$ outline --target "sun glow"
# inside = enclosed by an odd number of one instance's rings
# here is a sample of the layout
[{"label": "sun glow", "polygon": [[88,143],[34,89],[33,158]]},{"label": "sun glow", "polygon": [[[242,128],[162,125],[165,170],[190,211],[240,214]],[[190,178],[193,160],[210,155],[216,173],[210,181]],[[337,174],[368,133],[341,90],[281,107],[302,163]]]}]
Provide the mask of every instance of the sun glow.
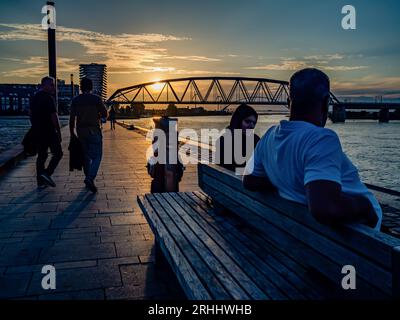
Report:
[{"label": "sun glow", "polygon": [[159,79],[155,79],[157,80],[153,80],[157,82],[153,84],[152,87],[153,90],[158,91],[162,90],[163,86],[164,88],[164,83],[158,82],[161,80]]}]

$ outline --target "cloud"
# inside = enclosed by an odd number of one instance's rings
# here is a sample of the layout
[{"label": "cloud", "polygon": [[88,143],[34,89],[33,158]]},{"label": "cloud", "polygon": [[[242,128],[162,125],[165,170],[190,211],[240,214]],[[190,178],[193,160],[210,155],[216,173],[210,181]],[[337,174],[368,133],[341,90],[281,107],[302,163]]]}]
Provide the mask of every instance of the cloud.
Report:
[{"label": "cloud", "polygon": [[304,59],[307,60],[316,60],[329,61],[338,60],[342,60],[345,58],[344,55],[338,54],[330,54],[326,55],[317,55],[305,56]]},{"label": "cloud", "polygon": [[180,60],[194,61],[201,62],[216,62],[221,61],[221,59],[205,57],[203,56],[171,56],[166,58],[169,58],[167,59]]},{"label": "cloud", "polygon": [[306,66],[306,63],[302,61],[296,61],[286,60],[284,61],[283,61],[279,64],[271,64],[260,66],[248,67],[245,69],[256,70],[260,70],[279,71],[291,71],[296,70],[302,68]]},{"label": "cloud", "polygon": [[321,69],[327,71],[353,71],[360,70],[368,68],[368,66],[357,66],[335,65],[330,64],[334,61],[341,60],[347,58],[343,55],[339,54],[329,54],[327,55],[320,55],[306,56],[301,58],[289,57],[283,57],[279,58],[280,62],[276,64],[271,64],[258,66],[248,67],[245,69],[256,70],[281,71],[293,71],[304,68],[308,67],[312,67]]},{"label": "cloud", "polygon": [[182,70],[176,70],[174,73],[174,74],[179,75],[189,75],[187,74],[194,75],[217,75],[222,76],[226,75],[227,76],[233,76],[242,74],[239,72],[230,72],[211,70],[184,70],[180,69]]},{"label": "cloud", "polygon": [[[33,77],[37,78],[46,75],[48,72],[47,57],[37,56],[31,56],[26,59],[27,60],[17,59],[14,58],[10,61],[17,62],[22,65],[22,67],[9,71],[3,71],[2,74],[6,77],[19,77],[24,78],[29,77]],[[75,59],[68,58],[64,58],[60,57],[58,60],[58,64],[57,68],[58,72],[68,72],[73,73],[76,69],[76,64]]]},{"label": "cloud", "polygon": [[[77,60],[68,58],[58,58],[59,71],[71,71],[72,66],[71,63],[75,63],[75,72],[79,63],[98,62],[104,63],[108,65],[108,70],[110,74],[148,73],[152,72],[159,73],[172,72],[176,69],[169,64],[170,60],[179,60],[199,62],[217,62],[221,59],[212,58],[199,55],[180,56],[178,55],[169,55],[167,49],[161,45],[169,41],[190,41],[192,38],[153,33],[149,34],[130,34],[126,33],[114,34],[109,34],[81,29],[58,26],[57,29],[57,42],[71,42],[80,44],[85,49],[85,54]],[[39,24],[0,24],[5,30],[0,30],[0,40],[13,41],[31,40],[38,41],[47,41],[46,33]],[[7,76],[22,76],[26,77],[46,73],[46,59],[43,57],[31,57],[22,63],[30,66],[6,72]],[[31,59],[38,59],[34,61]]]},{"label": "cloud", "polygon": [[366,69],[369,67],[367,66],[320,66],[321,69],[324,69],[330,71],[352,71]]},{"label": "cloud", "polygon": [[360,78],[355,81],[336,81],[332,82],[332,86],[336,94],[346,96],[376,96],[381,95],[385,97],[400,98],[400,77],[392,77],[370,76]]}]

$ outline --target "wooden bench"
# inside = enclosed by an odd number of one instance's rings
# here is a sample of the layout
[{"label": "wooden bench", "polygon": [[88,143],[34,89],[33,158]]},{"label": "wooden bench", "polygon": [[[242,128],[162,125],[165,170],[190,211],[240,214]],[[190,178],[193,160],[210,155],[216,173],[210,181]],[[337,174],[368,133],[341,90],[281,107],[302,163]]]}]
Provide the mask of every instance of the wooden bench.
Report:
[{"label": "wooden bench", "polygon": [[[157,246],[170,265],[183,289],[189,299],[255,299],[259,300],[268,299],[280,300],[295,299],[385,299],[399,297],[400,281],[400,240],[360,225],[334,229],[317,223],[304,206],[285,200],[276,195],[250,192],[243,188],[240,177],[219,167],[200,164],[198,168],[199,184],[204,192],[153,194],[138,196],[138,201],[155,235]],[[342,285],[342,268],[347,265],[355,266],[357,290],[343,290]]]}]

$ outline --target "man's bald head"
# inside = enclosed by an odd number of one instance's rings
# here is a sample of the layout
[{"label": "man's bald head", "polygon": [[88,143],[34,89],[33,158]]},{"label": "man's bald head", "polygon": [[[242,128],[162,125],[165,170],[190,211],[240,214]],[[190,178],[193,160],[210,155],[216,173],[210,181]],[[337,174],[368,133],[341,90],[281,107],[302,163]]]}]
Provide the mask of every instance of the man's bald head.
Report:
[{"label": "man's bald head", "polygon": [[41,90],[42,90],[48,93],[53,94],[55,93],[55,79],[52,77],[48,76],[41,78]]},{"label": "man's bald head", "polygon": [[299,118],[304,117],[307,119],[313,116],[317,116],[322,113],[324,117],[327,116],[327,110],[330,94],[330,81],[328,76],[320,70],[313,68],[307,68],[297,72],[291,77],[289,85],[290,93],[289,92],[291,113],[292,117]]}]

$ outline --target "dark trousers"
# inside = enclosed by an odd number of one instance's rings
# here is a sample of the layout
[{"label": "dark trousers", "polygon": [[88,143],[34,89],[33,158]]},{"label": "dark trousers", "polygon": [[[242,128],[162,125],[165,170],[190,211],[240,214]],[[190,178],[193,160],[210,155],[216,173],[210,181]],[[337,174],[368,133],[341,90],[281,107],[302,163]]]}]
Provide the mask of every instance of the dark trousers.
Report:
[{"label": "dark trousers", "polygon": [[[38,151],[38,155],[36,164],[37,172],[37,177],[44,173],[50,176],[53,174],[63,155],[61,144],[55,139],[51,139],[53,140],[47,141],[43,140],[39,142]],[[45,167],[46,161],[48,157],[48,149],[50,149],[52,156],[48,165],[46,169]]]},{"label": "dark trousers", "polygon": [[110,119],[110,126],[111,130],[115,130],[115,126],[116,120],[114,119]]},{"label": "dark trousers", "polygon": [[94,181],[96,177],[101,163],[102,157],[102,136],[101,132],[96,128],[92,129],[88,128],[78,128],[77,133],[83,149],[85,158],[84,168],[84,172],[87,180]]}]

